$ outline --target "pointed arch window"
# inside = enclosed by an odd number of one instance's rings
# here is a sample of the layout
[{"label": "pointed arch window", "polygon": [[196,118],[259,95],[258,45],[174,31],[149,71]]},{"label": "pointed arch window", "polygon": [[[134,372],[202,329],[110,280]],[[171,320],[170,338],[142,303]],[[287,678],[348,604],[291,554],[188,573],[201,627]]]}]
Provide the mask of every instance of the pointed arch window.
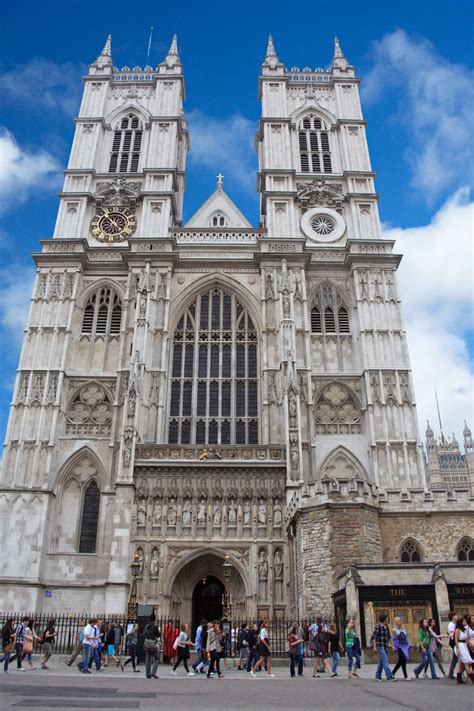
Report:
[{"label": "pointed arch window", "polygon": [[95,479],[87,487],[84,494],[81,517],[81,522],[79,544],[79,553],[96,553],[97,536],[99,518],[100,500],[100,491]]},{"label": "pointed arch window", "polygon": [[421,549],[418,543],[413,539],[407,539],[402,546],[400,554],[400,559],[402,563],[418,563],[422,561],[422,554]]},{"label": "pointed arch window", "polygon": [[347,306],[343,303],[342,299],[333,286],[329,285],[322,285],[318,290],[314,298],[313,306],[311,310],[311,331],[316,334],[331,333],[341,334],[350,333],[349,315]]},{"label": "pointed arch window", "polygon": [[109,173],[134,173],[138,172],[139,162],[143,133],[142,126],[137,116],[132,113],[122,118],[119,125],[114,132],[111,156],[109,166]]},{"label": "pointed arch window", "polygon": [[300,123],[298,130],[298,141],[300,156],[300,166],[302,172],[317,173],[332,173],[332,169],[331,154],[328,131],[321,119],[313,115],[304,118]]},{"label": "pointed arch window", "polygon": [[459,562],[468,561],[474,561],[474,540],[469,537],[464,537],[460,542],[457,549],[457,558]]},{"label": "pointed arch window", "polygon": [[118,295],[112,288],[106,287],[102,287],[93,293],[89,298],[84,310],[82,329],[82,334],[101,335],[118,335],[120,332],[122,316],[122,302]]},{"label": "pointed arch window", "polygon": [[209,222],[209,226],[214,227],[222,227],[220,228],[228,227],[228,221],[227,217],[223,213],[219,211],[212,215]]},{"label": "pointed arch window", "polygon": [[251,317],[235,296],[220,289],[213,289],[200,295],[181,317],[174,333],[172,349],[168,437],[169,443],[182,444],[258,444],[258,391],[257,334]]}]

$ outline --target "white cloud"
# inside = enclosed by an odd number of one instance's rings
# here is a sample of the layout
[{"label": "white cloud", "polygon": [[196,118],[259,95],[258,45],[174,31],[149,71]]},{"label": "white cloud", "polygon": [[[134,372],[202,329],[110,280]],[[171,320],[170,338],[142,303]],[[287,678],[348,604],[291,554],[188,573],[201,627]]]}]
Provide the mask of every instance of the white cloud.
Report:
[{"label": "white cloud", "polygon": [[39,189],[51,189],[59,184],[60,177],[59,173],[60,165],[47,151],[42,150],[34,152],[29,151],[19,145],[13,135],[7,129],[0,127],[0,213],[6,212],[11,207],[25,200],[32,191]]},{"label": "white cloud", "polygon": [[242,189],[255,193],[256,157],[254,146],[255,124],[239,113],[225,119],[217,119],[209,116],[198,110],[193,110],[186,115],[190,125],[191,149],[189,155],[189,160],[191,164],[204,166],[213,169],[217,173],[222,172],[227,180],[234,180]]},{"label": "white cloud", "polygon": [[405,151],[405,157],[410,163],[413,184],[422,190],[428,201],[432,201],[446,190],[453,189],[464,183],[472,168],[472,143],[471,136],[472,116],[474,104],[472,74],[466,67],[450,62],[436,52],[429,40],[408,35],[404,30],[398,30],[385,36],[374,44],[374,67],[365,75],[362,87],[364,103],[376,102],[389,87],[396,87],[398,99],[397,118],[408,130],[412,143]]},{"label": "white cloud", "polygon": [[473,227],[474,206],[466,189],[460,189],[437,212],[429,225],[407,229],[384,227],[383,238],[396,240],[395,251],[404,255],[398,273],[404,320],[407,332],[422,437],[427,418],[437,430],[434,389],[437,390],[445,433],[454,432],[460,442],[464,419],[470,421],[470,426],[474,428],[474,353],[473,340],[474,330],[473,249]]},{"label": "white cloud", "polygon": [[22,342],[24,329],[26,325],[35,272],[34,268],[16,264],[10,264],[8,268],[0,269],[0,327],[2,331],[2,343],[5,348],[5,353],[11,361],[13,351],[19,350]]},{"label": "white cloud", "polygon": [[4,95],[8,95],[9,99],[21,103],[27,103],[29,111],[59,110],[68,116],[77,115],[82,89],[80,79],[85,70],[85,65],[70,63],[57,64],[51,61],[36,57],[25,64],[16,66],[12,69],[0,75],[0,90]]}]

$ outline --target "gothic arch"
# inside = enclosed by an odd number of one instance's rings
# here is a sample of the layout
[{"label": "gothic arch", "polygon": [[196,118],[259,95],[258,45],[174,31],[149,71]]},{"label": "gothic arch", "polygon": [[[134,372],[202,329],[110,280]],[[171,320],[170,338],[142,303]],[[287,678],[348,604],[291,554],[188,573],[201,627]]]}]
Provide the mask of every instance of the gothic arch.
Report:
[{"label": "gothic arch", "polygon": [[[192,562],[209,555],[224,561],[227,553],[231,562],[236,572],[240,577],[244,586],[246,596],[251,595],[251,588],[247,570],[237,558],[231,553],[215,547],[204,547],[189,552],[181,558],[170,565],[166,583],[163,590],[163,596],[171,596],[173,587],[181,572]],[[196,573],[196,580],[191,584],[194,586],[200,575]]]},{"label": "gothic arch", "polygon": [[317,102],[312,102],[295,110],[290,116],[292,122],[291,127],[296,130],[298,122],[308,115],[313,114],[317,115],[324,120],[328,122],[328,130],[331,130],[338,120],[334,115],[326,109],[322,108]]},{"label": "gothic arch", "polygon": [[399,547],[398,556],[398,560],[403,563],[414,563],[423,562],[425,558],[423,549],[419,541],[409,535],[402,541]]},{"label": "gothic arch", "polygon": [[455,560],[462,562],[470,562],[474,561],[474,539],[469,536],[464,536],[458,543],[456,546],[455,555]]},{"label": "gothic arch", "polygon": [[312,283],[311,287],[308,292],[308,303],[311,308],[318,291],[325,286],[330,286],[334,289],[341,300],[342,304],[349,308],[353,309],[353,299],[350,290],[340,285],[334,280],[330,278],[322,278]]},{"label": "gothic arch", "polygon": [[317,434],[360,434],[362,430],[363,419],[362,404],[359,397],[351,387],[343,381],[332,380],[321,387],[316,397],[314,407],[314,420]]},{"label": "gothic arch", "polygon": [[357,457],[345,447],[341,445],[329,453],[323,462],[320,469],[320,480],[326,479],[343,480],[362,480],[369,483],[369,479],[365,469]]},{"label": "gothic arch", "polygon": [[106,126],[108,130],[114,130],[116,125],[120,120],[122,118],[130,113],[134,113],[142,120],[144,125],[143,128],[148,129],[150,125],[151,113],[145,108],[134,102],[130,102],[125,105],[119,107],[108,114],[105,118]]},{"label": "gothic arch", "polygon": [[100,459],[91,448],[85,445],[69,457],[63,464],[60,469],[54,486],[58,492],[71,478],[75,478],[81,484],[81,480],[74,475],[74,471],[84,460],[89,460],[92,466],[95,470],[95,474],[84,480],[81,488],[92,479],[96,480],[100,490],[103,491],[107,483],[105,471]]},{"label": "gothic arch", "polygon": [[102,288],[110,288],[114,290],[123,302],[125,298],[125,292],[122,285],[110,279],[105,277],[96,281],[81,292],[77,300],[77,304],[80,309],[84,309],[87,304],[88,300],[92,294]]}]

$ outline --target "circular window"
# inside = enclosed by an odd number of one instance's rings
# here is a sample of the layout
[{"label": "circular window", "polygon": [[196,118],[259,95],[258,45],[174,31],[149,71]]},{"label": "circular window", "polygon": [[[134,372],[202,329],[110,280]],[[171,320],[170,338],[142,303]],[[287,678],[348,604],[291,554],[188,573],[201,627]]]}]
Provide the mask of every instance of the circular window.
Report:
[{"label": "circular window", "polygon": [[334,242],[340,239],[344,234],[346,227],[345,222],[342,216],[334,210],[327,208],[314,208],[307,211],[303,216],[301,220],[301,226],[302,230],[307,237],[316,242]]}]

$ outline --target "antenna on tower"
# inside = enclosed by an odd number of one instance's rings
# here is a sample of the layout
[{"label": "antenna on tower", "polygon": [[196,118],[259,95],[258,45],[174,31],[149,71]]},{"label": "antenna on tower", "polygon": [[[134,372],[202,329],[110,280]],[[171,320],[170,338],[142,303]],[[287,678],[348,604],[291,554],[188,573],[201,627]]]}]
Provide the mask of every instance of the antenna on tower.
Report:
[{"label": "antenna on tower", "polygon": [[440,429],[442,440],[444,443],[444,437],[442,424],[440,412],[439,403],[436,388],[435,390],[435,396],[437,408],[438,417]]},{"label": "antenna on tower", "polygon": [[149,61],[150,55],[151,46],[153,30],[154,29],[151,25],[150,32],[148,46],[147,52],[146,65],[149,65]]}]

